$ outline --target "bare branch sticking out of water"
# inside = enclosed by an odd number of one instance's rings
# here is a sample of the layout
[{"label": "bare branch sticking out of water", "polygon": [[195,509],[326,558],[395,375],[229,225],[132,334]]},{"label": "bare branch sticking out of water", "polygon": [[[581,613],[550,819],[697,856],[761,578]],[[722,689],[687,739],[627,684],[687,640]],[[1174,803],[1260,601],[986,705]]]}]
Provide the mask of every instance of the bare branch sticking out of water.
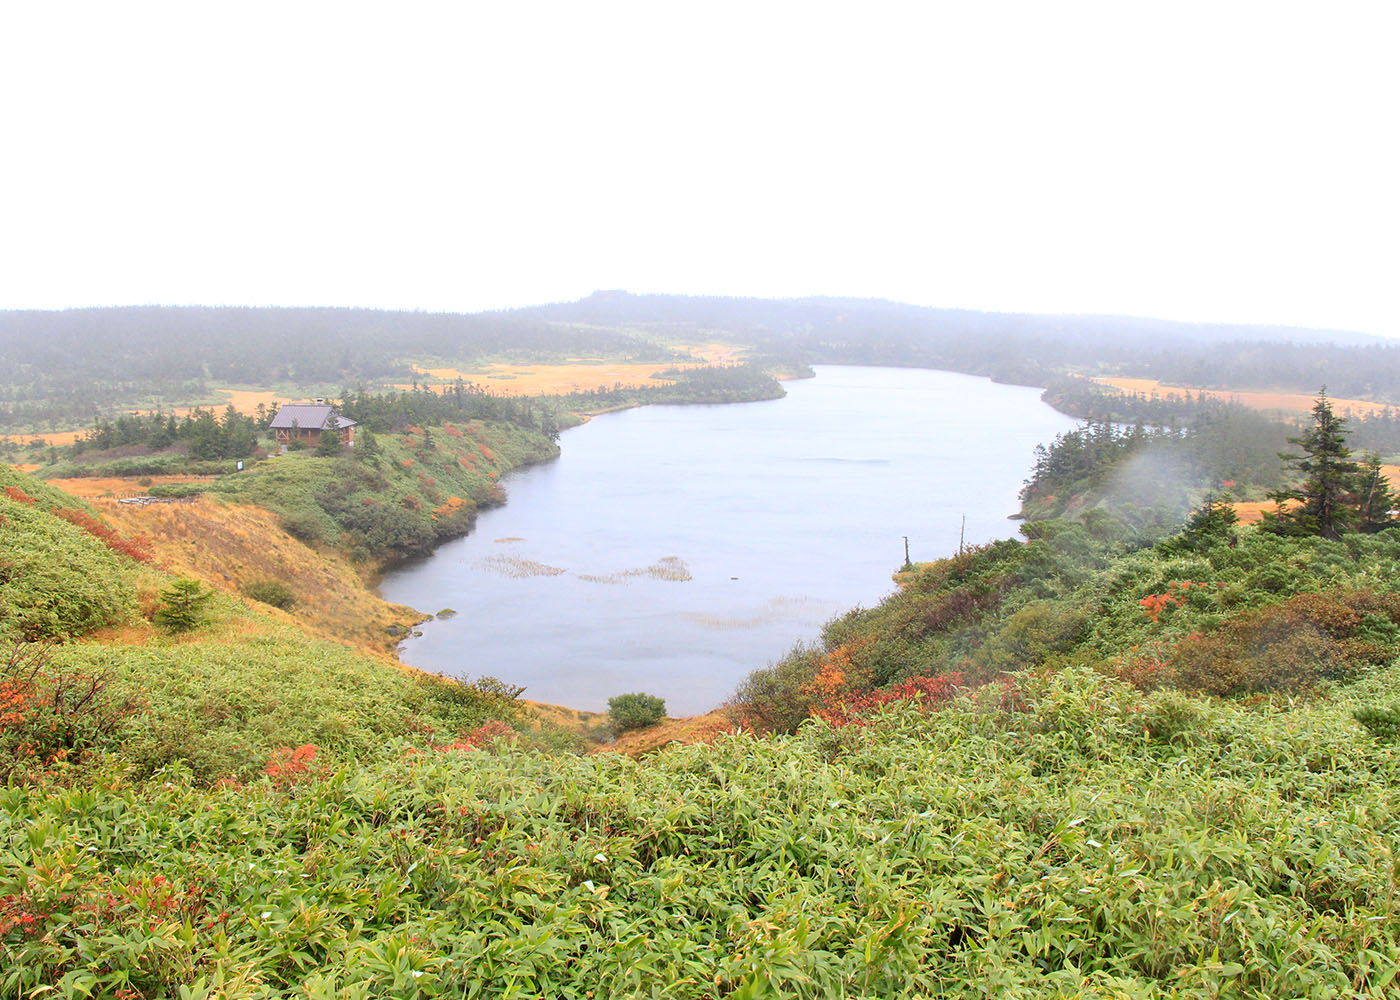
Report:
[{"label": "bare branch sticking out of water", "polygon": [[493,544],[508,544],[521,542],[525,540],[524,538],[512,536],[508,536],[506,537],[498,538],[493,540]]},{"label": "bare branch sticking out of water", "polygon": [[555,576],[563,574],[568,570],[521,557],[501,555],[493,555],[482,560],[483,566],[502,575],[514,578],[525,578],[541,576]]},{"label": "bare branch sticking out of water", "polygon": [[577,574],[578,579],[589,582],[615,584],[642,577],[677,582],[684,582],[693,579],[688,567],[684,560],[678,557],[665,557],[648,567],[630,569],[604,575],[584,574]]}]

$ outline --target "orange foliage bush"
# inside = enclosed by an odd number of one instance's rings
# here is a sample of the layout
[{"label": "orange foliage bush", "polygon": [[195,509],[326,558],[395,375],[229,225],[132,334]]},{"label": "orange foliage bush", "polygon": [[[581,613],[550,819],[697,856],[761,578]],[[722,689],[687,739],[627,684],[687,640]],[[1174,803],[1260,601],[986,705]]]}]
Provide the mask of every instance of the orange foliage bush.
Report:
[{"label": "orange foliage bush", "polygon": [[[1208,588],[1210,584],[1185,581],[1169,583],[1166,592],[1159,594],[1151,594],[1139,601],[1146,614],[1153,622],[1157,622],[1160,616],[1168,607],[1183,604],[1185,596],[1192,588],[1203,589]],[[1216,584],[1217,588],[1224,584]]]},{"label": "orange foliage bush", "polygon": [[835,703],[848,692],[868,687],[871,681],[869,670],[856,665],[855,659],[859,652],[860,644],[843,644],[822,657],[818,663],[814,675],[802,688],[803,693],[809,697],[814,705]]},{"label": "orange foliage bush", "polygon": [[322,771],[315,763],[318,748],[311,744],[306,744],[294,749],[286,747],[276,749],[264,769],[264,774],[277,785],[288,785],[304,779]]},{"label": "orange foliage bush", "polygon": [[32,497],[16,486],[6,486],[5,491],[6,495],[11,499],[21,503],[32,504],[36,503],[36,498]]},{"label": "orange foliage bush", "polygon": [[450,516],[454,514],[467,504],[467,501],[460,497],[454,495],[449,497],[443,504],[433,510],[432,515],[434,520]]}]

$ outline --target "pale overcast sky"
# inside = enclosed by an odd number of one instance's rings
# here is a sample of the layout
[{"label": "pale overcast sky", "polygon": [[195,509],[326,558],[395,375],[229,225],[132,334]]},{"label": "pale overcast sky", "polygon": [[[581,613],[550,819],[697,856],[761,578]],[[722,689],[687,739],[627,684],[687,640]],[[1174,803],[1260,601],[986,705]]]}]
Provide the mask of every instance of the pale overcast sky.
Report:
[{"label": "pale overcast sky", "polygon": [[706,294],[876,296],[929,305],[1034,312],[1089,312],[1336,327],[1400,336],[1397,253],[1400,69],[1393,3],[825,3],[395,2],[0,2],[0,309],[143,303],[342,305],[466,311],[576,298],[599,288]]}]

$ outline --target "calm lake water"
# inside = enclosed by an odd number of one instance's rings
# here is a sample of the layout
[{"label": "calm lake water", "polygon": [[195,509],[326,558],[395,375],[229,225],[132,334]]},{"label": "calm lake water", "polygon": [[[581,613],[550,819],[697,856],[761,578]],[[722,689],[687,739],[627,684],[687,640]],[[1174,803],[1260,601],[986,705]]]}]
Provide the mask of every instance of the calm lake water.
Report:
[{"label": "calm lake water", "polygon": [[815,639],[826,620],[857,605],[871,606],[894,587],[890,576],[903,561],[905,534],[916,562],[956,552],[963,515],[969,544],[1014,535],[1018,490],[1032,465],[1032,448],[1076,424],[1040,401],[1038,389],[994,384],[987,379],[929,370],[821,366],[815,379],[787,382],[782,400],[729,405],[644,407],[601,416],[561,435],[562,458],[509,476],[507,505],[482,513],[473,532],[383,579],[382,596],[431,613],[452,607],[458,616],[421,625],[422,636],[404,642],[401,659],[414,666],[456,677],[492,676],[526,687],[526,698],[600,711],[612,695],[640,690],[662,697],[671,715],[702,713],[718,705],[750,671],[778,659],[798,641]]}]

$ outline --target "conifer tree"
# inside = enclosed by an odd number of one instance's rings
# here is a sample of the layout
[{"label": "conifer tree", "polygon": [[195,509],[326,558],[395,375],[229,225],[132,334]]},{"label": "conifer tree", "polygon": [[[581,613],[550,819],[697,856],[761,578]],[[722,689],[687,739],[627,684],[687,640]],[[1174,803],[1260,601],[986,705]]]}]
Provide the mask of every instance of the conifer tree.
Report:
[{"label": "conifer tree", "polygon": [[160,593],[162,603],[153,616],[154,623],[172,633],[188,632],[205,622],[204,606],[214,597],[213,591],[205,589],[196,579],[181,578],[176,580]]},{"label": "conifer tree", "polygon": [[324,457],[340,457],[343,453],[343,444],[339,428],[339,416],[338,411],[332,410],[326,421],[326,425],[321,431],[316,449],[316,455]]},{"label": "conifer tree", "polygon": [[1302,454],[1281,453],[1280,457],[1300,474],[1302,481],[1296,486],[1272,492],[1268,495],[1277,505],[1276,510],[1265,515],[1264,527],[1281,534],[1318,535],[1334,540],[1357,523],[1356,497],[1354,493],[1359,471],[1345,442],[1345,419],[1334,415],[1324,386],[1312,408],[1313,426],[1300,436],[1288,439]]},{"label": "conifer tree", "polygon": [[1364,532],[1373,533],[1397,524],[1397,519],[1391,514],[1400,504],[1383,470],[1379,455],[1373,452],[1368,454],[1365,462],[1361,465],[1355,486],[1358,512],[1358,529]]}]

